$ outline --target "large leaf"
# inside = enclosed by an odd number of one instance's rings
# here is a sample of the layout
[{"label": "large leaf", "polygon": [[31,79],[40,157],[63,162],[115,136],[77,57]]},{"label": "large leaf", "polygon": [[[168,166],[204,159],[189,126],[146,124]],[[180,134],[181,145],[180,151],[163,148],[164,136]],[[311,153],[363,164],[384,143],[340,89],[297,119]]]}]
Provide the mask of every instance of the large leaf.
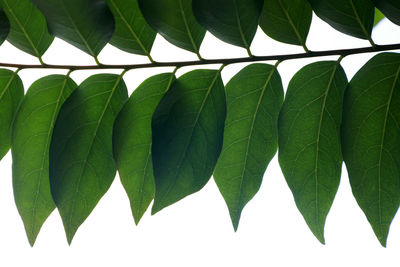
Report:
[{"label": "large leaf", "polygon": [[366,63],[351,81],[345,96],[342,132],[343,153],[353,193],[359,205],[364,212],[375,233],[381,244],[385,247],[390,224],[400,204],[400,81],[400,55],[395,53],[384,53],[376,56]]},{"label": "large leaf", "polygon": [[115,30],[112,38],[110,41],[111,44],[127,52],[132,53],[150,56],[151,49],[157,33],[147,24],[139,8],[137,0],[106,0],[114,16],[115,22]]},{"label": "large leaf", "polygon": [[2,9],[0,9],[0,45],[2,44],[7,37],[9,33],[10,29],[10,24],[8,19],[6,15]]},{"label": "large leaf", "polygon": [[340,181],[342,161],[340,138],[340,128],[342,115],[343,95],[348,82],[344,71],[338,62],[331,61],[313,63],[302,68],[292,79],[289,84],[285,100],[279,118],[279,161],[282,171],[295,199],[296,204],[314,235],[324,244],[324,226],[326,217],[333,202]]},{"label": "large leaf", "polygon": [[372,1],[379,10],[390,20],[394,23],[398,25],[400,25],[400,1],[396,0],[372,0]]},{"label": "large leaf", "polygon": [[46,21],[41,12],[28,0],[0,0],[0,6],[5,11],[10,23],[10,31],[7,40],[16,47],[32,55],[40,58],[52,43],[53,37],[49,34]]},{"label": "large leaf", "polygon": [[157,108],[152,120],[153,138],[152,151],[155,181],[155,198],[152,210],[153,214],[189,195],[200,190],[208,181],[213,171],[222,146],[223,131],[226,112],[225,94],[220,72],[216,70],[195,70],[184,75],[177,79],[168,92],[163,98]]},{"label": "large leaf", "polygon": [[257,29],[259,17],[261,13],[263,2],[262,0],[193,0],[193,10],[196,17],[200,24],[218,38],[228,43],[245,48],[249,51],[250,46]]},{"label": "large leaf", "polygon": [[11,135],[10,137],[12,123],[16,112],[19,105],[23,98],[24,94],[24,88],[22,82],[17,73],[10,70],[4,69],[0,69],[0,160],[3,158],[10,148],[11,142]]},{"label": "large leaf", "polygon": [[166,40],[179,47],[195,53],[199,56],[199,50],[206,31],[198,24],[194,17],[192,10],[192,0],[139,0],[139,5],[145,18],[152,28],[162,35]]},{"label": "large leaf", "polygon": [[262,30],[270,37],[278,41],[305,47],[307,36],[310,28],[312,17],[312,10],[310,5],[307,0],[265,0],[263,10],[260,19],[259,24]]},{"label": "large leaf", "polygon": [[235,230],[237,229],[242,209],[257,192],[261,184],[264,173],[270,161],[276,153],[278,140],[277,126],[278,116],[283,100],[283,86],[276,67],[265,64],[252,64],[242,70],[230,80],[226,87],[227,101],[227,115],[225,126],[222,151],[214,172],[214,178],[228,206]]},{"label": "large leaf", "polygon": [[96,57],[111,38],[114,30],[114,20],[112,14],[104,0],[30,0],[42,11],[46,18],[51,33],[60,38],[73,45],[92,56]]},{"label": "large leaf", "polygon": [[46,219],[54,209],[55,205],[50,192],[49,173],[49,150],[54,126],[59,110],[64,102],[76,87],[76,85],[69,77],[62,75],[52,75],[40,79],[32,84],[22,102],[15,119],[12,135],[13,180],[14,194],[15,201],[19,212],[23,220],[29,241],[32,247],[34,243],[42,225]]},{"label": "large leaf", "polygon": [[115,122],[113,140],[114,154],[121,181],[129,197],[134,218],[137,224],[153,199],[154,195],[154,180],[152,158],[151,154],[152,136],[152,131],[151,127],[152,117],[160,101],[175,79],[175,75],[170,73],[164,73],[152,77],[143,82],[134,92],[119,114]]},{"label": "large leaf", "polygon": [[373,27],[374,17],[374,7],[370,0],[308,0],[316,14],[319,17],[337,30],[349,35],[363,39],[371,40],[371,32]]},{"label": "large leaf", "polygon": [[63,221],[69,244],[78,228],[89,215],[100,199],[107,191],[115,177],[116,169],[113,157],[112,142],[113,123],[118,113],[127,99],[127,90],[121,76],[112,74],[98,74],[88,78],[74,91],[62,107],[54,129],[50,150],[50,182],[52,195]]}]

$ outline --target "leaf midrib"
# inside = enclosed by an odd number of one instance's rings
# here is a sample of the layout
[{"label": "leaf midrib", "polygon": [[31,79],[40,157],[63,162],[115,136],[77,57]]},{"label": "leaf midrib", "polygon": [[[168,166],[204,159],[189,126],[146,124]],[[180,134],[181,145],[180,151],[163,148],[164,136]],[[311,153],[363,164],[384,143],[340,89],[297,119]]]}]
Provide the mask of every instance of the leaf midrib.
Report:
[{"label": "leaf midrib", "polygon": [[182,0],[179,0],[179,5],[182,16],[183,21],[184,23],[185,29],[188,35],[190,41],[193,47],[195,52],[198,56],[200,58],[201,58],[199,53],[199,49],[195,43],[187,21],[186,15],[183,7]]},{"label": "leaf midrib", "polygon": [[233,3],[235,12],[235,16],[236,18],[239,31],[241,37],[244,45],[249,54],[251,56],[250,47],[244,35],[244,34],[241,23],[238,9],[236,0],[233,0]]},{"label": "leaf midrib", "polygon": [[289,23],[293,29],[299,41],[302,46],[305,46],[305,42],[301,36],[296,26],[295,26],[291,17],[282,1],[283,0],[278,0],[282,10],[287,18],[289,22]]}]

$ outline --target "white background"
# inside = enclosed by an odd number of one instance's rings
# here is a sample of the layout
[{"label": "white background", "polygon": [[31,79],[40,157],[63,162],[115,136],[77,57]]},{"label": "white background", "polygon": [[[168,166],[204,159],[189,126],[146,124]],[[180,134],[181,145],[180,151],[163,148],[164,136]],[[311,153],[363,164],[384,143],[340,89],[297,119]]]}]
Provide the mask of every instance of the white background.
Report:
[{"label": "white background", "polygon": [[[0,163],[0,266],[141,266],[312,266],[399,266],[400,236],[400,222],[398,218],[393,221],[386,249],[381,247],[366,219],[353,198],[344,165],[342,178],[338,193],[327,220],[325,231],[327,245],[321,245],[312,234],[297,209],[275,157],[268,168],[259,192],[244,209],[238,231],[234,233],[225,203],[212,179],[200,192],[192,195],[152,216],[147,212],[138,226],[134,224],[127,197],[117,176],[112,186],[77,233],[70,248],[67,244],[61,220],[57,212],[53,212],[44,225],[34,247],[30,247],[26,238],[22,221],[19,216],[13,200],[11,173],[11,157],[10,152]],[[311,50],[346,48],[358,46],[369,46],[369,42],[349,37],[333,30],[314,16],[307,44]],[[92,64],[93,60],[85,54],[60,40],[56,39],[44,57],[45,62],[59,64]],[[269,39],[259,28],[251,49],[257,55],[280,54],[302,52],[302,48],[283,44]],[[245,50],[225,44],[207,33],[201,51],[203,58],[213,58],[246,56]],[[154,59],[160,61],[170,61],[196,59],[194,55],[171,45],[158,35],[152,53]],[[373,38],[377,44],[400,43],[400,28],[384,20],[374,31]],[[99,56],[102,63],[131,63],[146,62],[146,58],[124,53],[108,45]],[[0,49],[0,62],[38,63],[36,59],[25,54],[5,42]],[[318,59],[294,60],[281,63],[279,69],[285,88],[293,75],[304,65],[317,60],[334,59],[338,57],[327,57]],[[144,79],[172,68],[154,68],[130,71],[124,77],[131,93]],[[346,57],[342,62],[349,79],[373,54],[365,54]],[[67,72],[50,70],[24,70],[20,72],[26,89],[37,78],[50,74]],[[245,65],[237,64],[226,67],[222,74],[225,83]],[[71,77],[78,83],[97,71],[76,71]],[[186,67],[178,70],[178,76],[194,68]],[[207,66],[204,68],[218,68],[218,66]],[[121,71],[104,71],[118,73]]]}]

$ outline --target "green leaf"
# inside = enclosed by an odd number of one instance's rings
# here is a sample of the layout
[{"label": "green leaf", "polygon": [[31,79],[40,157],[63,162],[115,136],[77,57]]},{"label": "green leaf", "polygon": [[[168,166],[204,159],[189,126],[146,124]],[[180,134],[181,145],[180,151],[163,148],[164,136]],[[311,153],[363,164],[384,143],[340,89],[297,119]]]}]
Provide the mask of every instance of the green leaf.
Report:
[{"label": "green leaf", "polygon": [[257,29],[259,17],[261,13],[263,2],[262,0],[193,0],[193,10],[196,17],[200,24],[218,38],[228,43],[245,48],[249,51],[251,43],[253,39]]},{"label": "green leaf", "polygon": [[235,231],[237,229],[242,209],[252,198],[257,192],[261,184],[264,173],[270,161],[276,153],[278,140],[277,126],[278,116],[283,100],[283,88],[280,76],[275,67],[267,64],[253,64],[246,67],[233,77],[226,86],[227,102],[227,117],[226,117],[222,151],[214,172],[214,178],[228,206]]},{"label": "green leaf", "polygon": [[11,144],[11,129],[15,114],[19,105],[23,98],[24,94],[24,89],[23,84],[17,73],[10,70],[4,69],[0,69],[0,160],[5,156],[10,148]]},{"label": "green leaf", "polygon": [[53,37],[48,32],[47,24],[45,19],[41,12],[28,0],[0,0],[0,7],[5,11],[10,23],[10,31],[7,40],[16,47],[30,54],[39,58],[44,54],[53,41]]},{"label": "green leaf", "polygon": [[375,9],[374,23],[374,27],[386,17],[377,9]]},{"label": "green leaf", "polygon": [[386,17],[394,23],[398,25],[400,25],[400,1],[396,0],[372,0],[372,1],[375,5],[384,15]]},{"label": "green leaf", "polygon": [[112,38],[110,41],[111,44],[127,52],[137,54],[150,56],[150,52],[156,36],[156,32],[148,25],[140,11],[137,0],[106,0],[114,16],[115,22],[115,30]]},{"label": "green leaf", "polygon": [[343,123],[342,130],[343,154],[348,172],[353,194],[368,220],[381,244],[385,247],[390,224],[400,204],[400,108],[400,54],[394,53],[384,53],[376,56],[366,63],[353,78],[345,95]]},{"label": "green leaf", "polygon": [[126,87],[121,75],[107,74],[98,74],[88,78],[74,91],[61,108],[54,130],[50,151],[50,185],[53,198],[62,218],[69,244],[78,228],[90,214],[100,199],[106,192],[114,179],[116,172],[112,148],[112,134],[114,120],[128,97]]},{"label": "green leaf", "polygon": [[6,15],[2,9],[0,9],[0,45],[4,42],[8,35],[10,30],[10,24],[8,19]]},{"label": "green leaf", "polygon": [[205,35],[205,31],[197,22],[194,17],[192,10],[192,0],[139,0],[139,5],[145,18],[152,28],[162,35],[165,39],[176,46],[195,53],[199,56],[200,46]]},{"label": "green leaf", "polygon": [[317,16],[329,24],[335,29],[343,33],[362,39],[371,40],[371,35],[374,19],[374,7],[370,0],[308,0]]},{"label": "green leaf", "polygon": [[263,10],[260,19],[259,24],[262,30],[270,37],[280,42],[296,45],[300,45],[304,47],[310,27],[312,18],[312,10],[310,5],[307,0],[265,0]]},{"label": "green leaf", "polygon": [[132,212],[137,225],[148,207],[154,196],[154,180],[152,158],[151,154],[152,138],[152,129],[151,127],[152,117],[160,101],[175,79],[175,75],[170,73],[164,73],[152,77],[143,82],[134,92],[119,114],[115,122],[113,139],[114,155],[121,180],[130,200]]},{"label": "green leaf", "polygon": [[225,94],[220,72],[216,70],[194,70],[177,79],[158,106],[152,120],[153,138],[152,150],[155,181],[155,198],[152,210],[153,214],[187,196],[200,190],[208,181],[211,176],[221,149],[226,111]]},{"label": "green leaf", "polygon": [[112,14],[104,0],[30,0],[42,11],[46,18],[51,33],[71,44],[92,56],[96,57],[111,38],[114,31],[114,20]]},{"label": "green leaf", "polygon": [[42,225],[46,219],[54,209],[55,205],[50,192],[49,173],[49,151],[54,125],[59,111],[63,103],[77,86],[74,81],[67,76],[61,75],[52,75],[40,79],[32,84],[22,102],[19,108],[14,122],[12,134],[13,182],[15,203],[24,223],[29,242],[33,246]]},{"label": "green leaf", "polygon": [[279,161],[282,171],[294,197],[297,206],[311,230],[321,243],[324,243],[324,228],[326,217],[333,202],[340,181],[342,161],[340,138],[340,129],[342,114],[343,97],[347,82],[345,73],[338,61],[325,61],[313,63],[302,68],[291,80],[288,87],[285,101],[279,116]]}]

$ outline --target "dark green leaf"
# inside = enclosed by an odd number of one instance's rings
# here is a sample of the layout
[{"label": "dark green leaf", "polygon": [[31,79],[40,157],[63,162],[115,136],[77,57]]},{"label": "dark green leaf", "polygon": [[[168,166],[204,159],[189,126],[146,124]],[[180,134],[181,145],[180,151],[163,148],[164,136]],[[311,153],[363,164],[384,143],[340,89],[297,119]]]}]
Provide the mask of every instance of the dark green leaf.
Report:
[{"label": "dark green leaf", "polygon": [[218,38],[228,43],[245,48],[249,51],[251,43],[256,32],[258,24],[259,17],[261,13],[263,2],[262,0],[193,0],[193,11],[200,24]]},{"label": "dark green leaf", "polygon": [[192,10],[192,0],[139,0],[139,5],[145,18],[152,28],[162,35],[166,40],[179,47],[195,53],[199,56],[199,50],[206,31],[198,24],[194,17]]},{"label": "dark green leaf", "polygon": [[31,245],[33,245],[42,225],[46,219],[54,209],[55,205],[50,192],[49,173],[49,152],[53,128],[59,111],[63,103],[77,86],[73,80],[66,76],[62,75],[52,75],[40,79],[32,84],[22,102],[16,116],[13,127],[12,138],[13,177],[14,197],[19,212],[23,220],[28,238]]},{"label": "dark green leaf", "polygon": [[379,10],[390,20],[394,23],[398,25],[400,25],[400,1],[398,0],[372,0],[372,1]]},{"label": "dark green leaf", "polygon": [[261,184],[264,173],[270,161],[276,153],[278,140],[277,126],[278,116],[283,100],[283,88],[280,76],[275,67],[265,64],[252,64],[245,68],[232,78],[226,87],[227,101],[227,115],[225,126],[222,151],[214,173],[214,178],[228,206],[235,230],[237,229],[242,209],[257,192]]},{"label": "dark green leaf", "polygon": [[115,122],[113,140],[114,154],[121,181],[129,197],[134,218],[137,224],[153,199],[154,195],[154,180],[152,158],[151,154],[152,136],[151,121],[158,104],[175,79],[175,75],[170,73],[155,75],[143,82],[134,92],[119,114]]},{"label": "dark green leaf", "polygon": [[100,199],[107,191],[115,177],[116,169],[113,157],[112,142],[113,123],[118,113],[127,99],[127,90],[121,76],[112,74],[98,74],[88,78],[74,91],[61,108],[59,116],[55,125],[50,151],[50,182],[52,195],[63,221],[69,244],[78,228],[90,214]]},{"label": "dark green leaf", "polygon": [[0,7],[5,11],[10,23],[10,31],[7,40],[16,47],[32,55],[40,58],[45,52],[51,44],[53,40],[53,38],[48,32],[46,20],[39,10],[28,0],[0,0]]},{"label": "dark green leaf", "polygon": [[23,98],[24,94],[24,88],[21,80],[18,75],[10,70],[4,69],[0,69],[0,160],[3,158],[10,148],[11,140],[11,128],[14,117],[18,107]]},{"label": "dark green leaf", "polygon": [[207,182],[212,174],[218,157],[221,150],[226,109],[224,86],[219,71],[215,70],[195,70],[184,75],[177,79],[160,103],[155,112],[152,123],[153,135],[153,144],[152,148],[155,182],[155,198],[152,210],[153,214],[189,195],[200,190]]},{"label": "dark green leaf", "polygon": [[104,0],[31,0],[43,13],[46,17],[50,32],[54,35],[73,45],[92,56],[96,57],[111,38],[114,30],[114,20],[112,14]]},{"label": "dark green leaf", "polygon": [[386,17],[377,9],[375,9],[374,25],[375,26],[380,22],[382,22],[380,21]]},{"label": "dark green leaf", "polygon": [[331,61],[313,63],[302,68],[292,79],[289,84],[285,100],[279,118],[279,161],[282,171],[295,199],[296,204],[314,235],[324,244],[324,224],[338,188],[341,174],[342,159],[340,141],[340,127],[342,115],[343,96],[347,83],[347,78],[339,62]]},{"label": "dark green leaf", "polygon": [[127,52],[149,56],[154,41],[157,33],[147,24],[139,8],[137,0],[106,0],[114,16],[115,22],[115,31],[111,40],[110,41],[111,44]]},{"label": "dark green leaf", "polygon": [[0,9],[0,45],[2,44],[7,37],[9,33],[10,29],[10,24],[8,19],[6,15],[2,9]]},{"label": "dark green leaf", "polygon": [[351,81],[345,96],[342,132],[343,153],[353,193],[359,205],[365,214],[381,244],[385,246],[390,225],[400,203],[400,116],[400,54],[392,53],[384,53],[376,56],[364,65]]},{"label": "dark green leaf", "polygon": [[370,40],[374,19],[374,7],[370,0],[308,0],[316,14],[319,17],[337,30],[344,33],[358,38]]},{"label": "dark green leaf", "polygon": [[308,33],[310,28],[312,17],[312,10],[310,5],[307,0],[265,0],[264,5],[259,24],[262,30],[270,37],[278,41],[291,44],[305,46]]}]

